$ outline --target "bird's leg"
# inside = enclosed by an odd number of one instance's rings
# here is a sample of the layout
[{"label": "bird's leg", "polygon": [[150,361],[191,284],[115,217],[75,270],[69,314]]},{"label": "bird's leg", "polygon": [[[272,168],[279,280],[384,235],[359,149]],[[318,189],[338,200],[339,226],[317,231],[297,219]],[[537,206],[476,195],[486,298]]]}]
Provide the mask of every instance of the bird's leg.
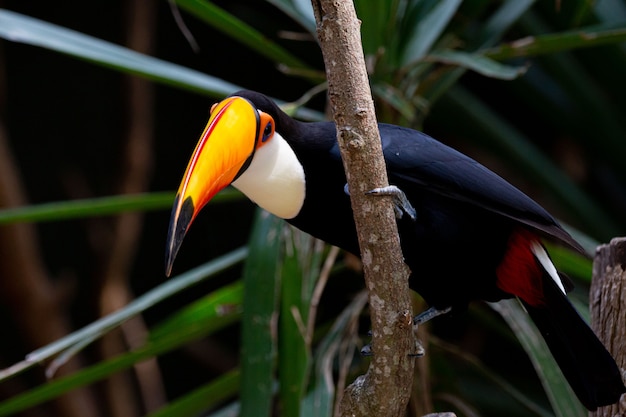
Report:
[{"label": "bird's leg", "polygon": [[[363,356],[372,356],[373,354],[373,352],[371,344],[368,343],[361,348],[360,353]],[[372,337],[372,330],[368,331],[368,337]]]},{"label": "bird's leg", "polygon": [[[409,353],[408,356],[413,357],[420,357],[425,354],[425,350],[419,340],[415,339],[415,353]],[[360,352],[362,356],[373,356],[373,350],[371,344],[366,344],[361,348]],[[372,337],[372,331],[368,331],[368,336]]]},{"label": "bird's leg", "polygon": [[416,220],[417,216],[415,208],[411,204],[403,191],[399,187],[392,185],[374,189],[367,192],[366,195],[383,196],[391,196],[393,199],[396,216],[397,219],[401,219],[405,213],[414,221]]},{"label": "bird's leg", "polygon": [[448,307],[443,309],[438,309],[434,307],[430,307],[430,308],[414,317],[413,321],[414,325],[418,326],[423,324],[436,317],[450,312],[452,308]]},{"label": "bird's leg", "polygon": [[[421,325],[438,316],[449,313],[453,307],[442,308],[444,309],[438,309],[434,307],[430,307],[425,311],[414,317],[413,322],[414,325],[417,326]],[[424,355],[425,351],[420,341],[416,339],[415,341],[416,345],[415,353],[408,354],[413,357],[419,357]],[[367,344],[360,351],[361,355],[366,356],[373,356],[373,351],[371,345]],[[370,330],[367,335],[371,337],[372,334]]]}]

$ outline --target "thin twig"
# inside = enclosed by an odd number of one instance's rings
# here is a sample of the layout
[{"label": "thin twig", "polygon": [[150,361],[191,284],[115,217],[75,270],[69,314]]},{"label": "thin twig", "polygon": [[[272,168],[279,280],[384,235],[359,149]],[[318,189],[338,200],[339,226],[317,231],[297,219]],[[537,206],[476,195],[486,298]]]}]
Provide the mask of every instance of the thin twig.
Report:
[{"label": "thin twig", "polygon": [[339,248],[332,246],[325,260],[318,280],[315,287],[311,298],[310,307],[308,318],[308,322],[306,327],[305,340],[307,345],[310,346],[312,341],[315,325],[316,315],[320,300],[330,275],[332,268],[334,265],[339,252]]}]

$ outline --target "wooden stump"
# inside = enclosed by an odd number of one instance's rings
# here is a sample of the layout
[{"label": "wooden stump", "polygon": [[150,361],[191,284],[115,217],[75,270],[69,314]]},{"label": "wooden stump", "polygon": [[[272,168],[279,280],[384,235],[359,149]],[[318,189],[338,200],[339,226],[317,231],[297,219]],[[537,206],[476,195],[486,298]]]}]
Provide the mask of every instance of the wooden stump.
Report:
[{"label": "wooden stump", "polygon": [[[601,245],[597,249],[593,265],[593,273],[590,296],[591,327],[615,359],[622,372],[622,379],[626,373],[626,238],[613,238],[609,244]],[[622,395],[620,403],[606,407],[602,407],[595,412],[589,414],[593,417],[603,417],[626,416],[626,396]]]}]

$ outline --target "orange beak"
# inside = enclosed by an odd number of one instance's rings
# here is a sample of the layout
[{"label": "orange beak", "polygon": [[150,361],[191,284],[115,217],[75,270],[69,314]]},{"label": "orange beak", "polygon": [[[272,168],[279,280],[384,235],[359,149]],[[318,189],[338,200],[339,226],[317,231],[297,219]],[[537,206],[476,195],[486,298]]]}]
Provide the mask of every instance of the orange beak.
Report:
[{"label": "orange beak", "polygon": [[221,190],[230,184],[247,168],[254,154],[260,132],[260,114],[245,98],[231,97],[213,106],[210,118],[190,160],[176,196],[170,219],[166,250],[166,276],[170,275],[173,263],[187,231],[201,209]]}]

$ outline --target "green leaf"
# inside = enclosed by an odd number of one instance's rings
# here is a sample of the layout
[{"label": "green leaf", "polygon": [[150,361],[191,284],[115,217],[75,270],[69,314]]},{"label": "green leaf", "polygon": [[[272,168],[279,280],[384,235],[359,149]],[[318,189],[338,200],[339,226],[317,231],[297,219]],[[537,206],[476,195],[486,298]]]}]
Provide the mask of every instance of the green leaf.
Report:
[{"label": "green leaf", "polygon": [[536,0],[505,0],[493,15],[491,15],[483,25],[479,36],[475,38],[470,46],[470,50],[491,46],[497,43],[504,35],[507,30],[523,15],[528,11]]},{"label": "green leaf", "polygon": [[272,61],[294,68],[309,68],[306,64],[250,26],[207,0],[175,0],[179,6],[223,33],[247,46],[252,50],[257,53],[264,56]]},{"label": "green leaf", "polygon": [[213,412],[210,414],[206,415],[206,417],[235,417],[239,416],[241,406],[239,401],[235,401],[223,407],[218,410]]},{"label": "green leaf", "polygon": [[513,299],[488,304],[499,313],[511,328],[529,356],[542,383],[557,417],[586,417],[587,413],[574,394],[557,365],[541,335],[528,315],[517,300]]},{"label": "green leaf", "polygon": [[177,332],[182,328],[201,327],[205,326],[217,317],[228,316],[239,316],[242,310],[243,294],[243,282],[235,282],[237,283],[222,287],[214,292],[205,296],[198,300],[189,304],[176,313],[170,316],[164,321],[150,330],[149,340],[155,341]]},{"label": "green leaf", "polygon": [[[139,53],[123,47],[68,29],[36,19],[6,10],[0,9],[0,37],[10,41],[32,45],[52,50],[123,72],[141,76],[150,80],[204,94],[220,98],[244,88],[200,72]],[[305,120],[321,120],[325,118],[318,112],[304,108],[297,108],[295,115]],[[282,103],[277,99],[278,104]]]},{"label": "green leaf", "polygon": [[527,69],[526,67],[514,67],[501,64],[493,60],[475,53],[469,53],[460,51],[446,50],[434,52],[428,55],[427,60],[432,61],[455,65],[469,69],[488,77],[506,80],[511,80],[516,78],[525,73]]},{"label": "green leaf", "polygon": [[361,291],[346,307],[337,318],[320,343],[316,351],[314,363],[315,368],[312,388],[305,398],[301,411],[300,417],[331,417],[333,413],[333,406],[336,388],[334,382],[333,373],[337,359],[342,364],[350,363],[347,357],[354,351],[354,346],[345,336],[350,333],[350,327],[355,325],[368,300],[367,291]]},{"label": "green leaf", "polygon": [[[481,26],[481,30],[477,35],[472,34],[467,41],[467,50],[472,51],[491,46],[498,42],[504,35],[509,28],[532,6],[535,0],[506,0]],[[426,90],[421,93],[424,99],[429,102],[433,103],[442,97],[459,79],[466,71],[464,68],[458,67],[445,73],[441,76]]]},{"label": "green leaf", "polygon": [[362,23],[361,33],[364,53],[367,55],[374,56],[379,53],[382,47],[392,48],[395,46],[390,42],[397,28],[397,22],[400,17],[398,13],[399,0],[388,0],[384,1],[374,0],[356,0],[354,3],[358,18]]},{"label": "green leaf", "polygon": [[372,85],[372,93],[377,97],[389,105],[405,118],[411,122],[415,117],[415,109],[413,103],[406,99],[402,91],[387,83],[379,82]]},{"label": "green leaf", "polygon": [[[140,211],[145,212],[169,208],[173,204],[174,192],[156,192],[150,193],[112,196],[87,199],[46,203],[0,210],[0,224],[23,222],[40,222],[55,221],[88,217],[112,215],[127,212],[135,212]],[[242,199],[243,195],[236,189],[229,187],[221,192],[212,199],[210,203],[222,203]]]},{"label": "green leaf", "polygon": [[125,307],[98,320],[54,342],[28,354],[25,360],[5,369],[0,371],[0,381],[6,379],[35,365],[58,355],[78,344],[83,348],[85,340],[89,343],[108,332],[130,318],[179,292],[196,284],[242,261],[248,254],[247,248],[240,248],[169,280],[132,301]]},{"label": "green leaf", "polygon": [[406,21],[403,23],[407,30],[401,35],[404,39],[397,39],[403,46],[403,53],[400,59],[399,66],[405,66],[415,62],[422,58],[430,51],[445,29],[454,15],[461,3],[461,0],[444,0],[440,1],[429,1],[411,2],[406,11]]},{"label": "green leaf", "polygon": [[192,417],[200,415],[200,413],[217,405],[236,394],[240,384],[241,376],[239,370],[236,370],[225,373],[216,380],[202,386],[190,392],[183,397],[172,402],[156,412],[148,414],[148,417],[166,417],[170,416],[183,417]]},{"label": "green leaf", "polygon": [[244,285],[244,297],[242,327],[241,363],[242,374],[241,395],[241,417],[262,417],[271,415],[273,375],[274,365],[276,357],[278,304],[281,243],[284,221],[258,208],[249,244],[250,252],[246,262],[243,275]]},{"label": "green leaf", "polygon": [[279,332],[279,376],[281,405],[284,415],[296,416],[300,415],[301,403],[307,386],[311,363],[311,342],[307,327],[311,305],[311,299],[320,270],[321,262],[322,244],[311,236],[292,227],[286,227],[283,235],[285,247],[281,277],[281,312]]},{"label": "green leaf", "polygon": [[589,27],[575,30],[544,35],[526,37],[510,43],[500,45],[497,47],[482,51],[485,56],[495,60],[503,60],[518,57],[527,57],[554,53],[569,50],[592,47],[609,44],[626,42],[626,28],[623,23],[618,25],[606,25]]},{"label": "green leaf", "polygon": [[[6,400],[0,404],[0,416],[9,415],[32,407],[43,402],[53,399],[70,390],[93,383],[119,371],[126,369],[143,360],[174,349],[192,341],[203,337],[232,323],[239,318],[240,312],[235,309],[222,309],[224,305],[241,303],[241,284],[223,288],[203,298],[204,310],[210,314],[203,314],[201,318],[194,314],[193,320],[189,320],[188,308],[177,316],[178,326],[165,326],[163,331],[152,334],[147,344],[136,350],[99,363],[66,377],[52,381]],[[190,402],[184,402],[188,409],[192,403],[195,407],[210,407],[212,401],[222,401],[234,395],[233,382],[229,384],[230,389],[225,389],[216,382],[211,389],[215,397],[200,402],[195,394]],[[217,387],[221,387],[218,397]]]},{"label": "green leaf", "polygon": [[236,85],[185,67],[148,56],[94,37],[23,15],[6,10],[0,10],[0,37],[10,41],[22,43],[49,49],[76,57],[91,62],[128,73],[142,76],[151,80],[189,90],[218,97],[227,95],[241,88]]},{"label": "green leaf", "polygon": [[114,196],[80,200],[45,203],[41,204],[0,210],[0,223],[35,222],[55,221],[59,220],[108,215],[124,212],[158,210],[171,206],[174,199],[174,193],[170,192]]}]

